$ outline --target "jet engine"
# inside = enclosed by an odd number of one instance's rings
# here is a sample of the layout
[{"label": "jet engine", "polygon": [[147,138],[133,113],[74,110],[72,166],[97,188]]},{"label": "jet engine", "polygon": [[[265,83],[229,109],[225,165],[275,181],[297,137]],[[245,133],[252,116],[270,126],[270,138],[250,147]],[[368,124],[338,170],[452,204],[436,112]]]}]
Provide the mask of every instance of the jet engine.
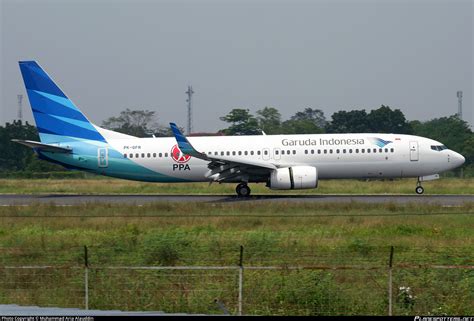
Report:
[{"label": "jet engine", "polygon": [[269,186],[272,189],[279,189],[283,190],[290,189],[305,189],[316,188],[318,184],[317,168],[312,166],[291,166],[293,167],[278,168],[280,169],[273,170],[270,177]]}]

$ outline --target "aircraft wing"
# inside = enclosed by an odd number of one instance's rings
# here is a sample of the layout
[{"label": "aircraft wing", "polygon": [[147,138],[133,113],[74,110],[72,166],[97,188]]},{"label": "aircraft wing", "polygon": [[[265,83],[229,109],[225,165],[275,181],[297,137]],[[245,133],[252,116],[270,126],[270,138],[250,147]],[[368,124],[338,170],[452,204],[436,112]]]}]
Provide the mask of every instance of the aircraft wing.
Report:
[{"label": "aircraft wing", "polygon": [[11,141],[14,142],[30,147],[37,150],[52,152],[63,153],[72,153],[72,149],[69,148],[52,145],[46,144],[39,142],[27,140],[12,139]]},{"label": "aircraft wing", "polygon": [[245,177],[251,175],[268,175],[273,170],[278,168],[274,164],[263,161],[244,159],[227,156],[213,156],[197,151],[174,123],[169,124],[178,144],[179,149],[185,154],[204,160],[209,161],[208,168],[211,170],[205,175],[212,180],[220,182],[234,179],[237,177]]}]

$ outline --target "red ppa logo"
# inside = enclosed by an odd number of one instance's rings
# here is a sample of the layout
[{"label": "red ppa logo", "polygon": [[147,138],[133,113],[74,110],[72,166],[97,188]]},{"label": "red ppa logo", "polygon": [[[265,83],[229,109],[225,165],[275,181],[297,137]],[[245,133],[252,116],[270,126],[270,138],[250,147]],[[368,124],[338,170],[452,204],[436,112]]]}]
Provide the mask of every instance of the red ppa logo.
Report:
[{"label": "red ppa logo", "polygon": [[183,154],[179,148],[178,145],[174,145],[171,150],[171,156],[174,161],[178,163],[185,163],[189,161],[191,157],[191,156]]}]

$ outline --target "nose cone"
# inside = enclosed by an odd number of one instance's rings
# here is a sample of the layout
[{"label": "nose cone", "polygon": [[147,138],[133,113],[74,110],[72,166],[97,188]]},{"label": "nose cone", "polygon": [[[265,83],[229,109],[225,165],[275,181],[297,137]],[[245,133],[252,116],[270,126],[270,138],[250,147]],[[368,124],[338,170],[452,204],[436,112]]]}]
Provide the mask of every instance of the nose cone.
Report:
[{"label": "nose cone", "polygon": [[464,164],[465,160],[465,159],[461,154],[454,152],[453,151],[452,161],[454,166],[457,167],[458,167]]}]

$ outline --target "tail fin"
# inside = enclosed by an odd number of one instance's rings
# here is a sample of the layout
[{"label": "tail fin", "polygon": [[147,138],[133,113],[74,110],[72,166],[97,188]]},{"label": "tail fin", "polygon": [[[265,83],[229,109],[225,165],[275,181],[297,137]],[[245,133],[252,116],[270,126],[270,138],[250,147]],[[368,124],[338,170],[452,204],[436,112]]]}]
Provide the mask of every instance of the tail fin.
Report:
[{"label": "tail fin", "polygon": [[104,137],[100,134],[96,128],[74,104],[35,61],[20,61],[19,64],[39,134],[41,142],[46,143],[51,143],[72,140],[84,140],[105,141]]}]

